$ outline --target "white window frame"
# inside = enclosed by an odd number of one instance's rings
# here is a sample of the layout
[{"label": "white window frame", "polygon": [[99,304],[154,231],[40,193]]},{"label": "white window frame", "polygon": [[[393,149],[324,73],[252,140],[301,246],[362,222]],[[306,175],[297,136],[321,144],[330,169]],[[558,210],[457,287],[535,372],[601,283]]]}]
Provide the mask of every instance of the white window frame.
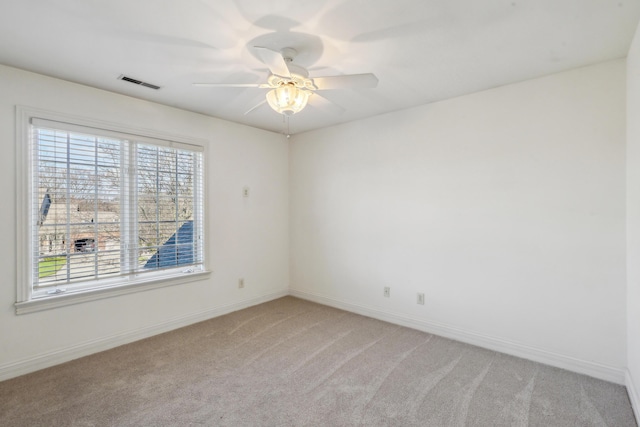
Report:
[{"label": "white window frame", "polygon": [[152,130],[135,128],[94,119],[84,118],[23,106],[16,106],[16,168],[17,172],[16,183],[17,194],[16,207],[16,244],[17,266],[16,301],[15,306],[16,314],[24,314],[94,300],[202,280],[209,276],[210,272],[206,267],[206,257],[208,246],[205,227],[207,223],[207,201],[202,199],[203,215],[201,219],[202,235],[204,239],[202,269],[196,270],[182,267],[137,275],[123,276],[116,279],[103,281],[100,286],[87,289],[36,297],[32,296],[33,273],[32,264],[33,248],[32,205],[32,174],[31,123],[33,119],[41,119],[135,136],[168,142],[168,146],[184,144],[201,149],[203,153],[202,187],[203,197],[205,193],[206,171],[205,161],[207,141],[181,136],[170,135]]}]

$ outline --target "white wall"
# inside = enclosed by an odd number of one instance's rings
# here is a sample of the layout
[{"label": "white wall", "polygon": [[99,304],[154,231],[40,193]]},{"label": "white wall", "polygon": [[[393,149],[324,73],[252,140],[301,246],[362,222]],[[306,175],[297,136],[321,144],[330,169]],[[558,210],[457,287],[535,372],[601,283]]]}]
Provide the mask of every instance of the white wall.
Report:
[{"label": "white wall", "polygon": [[627,350],[628,370],[627,387],[636,412],[636,417],[640,421],[640,119],[640,26],[629,52],[627,60]]},{"label": "white wall", "polygon": [[[0,140],[6,154],[0,157],[0,227],[4,244],[0,246],[0,380],[74,357],[288,293],[289,279],[294,294],[620,382],[625,365],[626,296],[629,304],[629,371],[638,389],[640,268],[629,262],[629,290],[625,290],[625,61],[618,60],[293,137],[289,153],[283,136],[10,68],[0,66]],[[15,105],[23,105],[209,140],[207,163],[209,264],[215,273],[208,280],[18,316],[14,312],[16,270],[15,245]],[[640,158],[640,132],[629,119],[629,260],[640,254],[640,227],[633,228],[634,218],[640,217],[640,182],[631,165]],[[629,113],[632,118],[640,107],[638,41],[629,53]],[[415,304],[415,292],[426,293],[426,305]],[[251,198],[240,197],[243,186],[251,186]],[[382,298],[382,287],[391,286],[391,299]],[[245,290],[237,290],[238,277],[246,278]]]},{"label": "white wall", "polygon": [[[625,60],[617,60],[292,137],[290,164],[291,174],[291,285],[293,294],[345,308],[619,382],[625,381]],[[426,305],[416,305],[416,292],[425,292]],[[391,286],[391,298],[383,298],[383,286]]]},{"label": "white wall", "polygon": [[[0,233],[3,242],[0,251],[0,380],[25,372],[235,309],[287,293],[289,270],[288,235],[288,146],[282,136],[176,109],[6,67],[0,66],[0,141],[3,151],[0,161]],[[137,128],[160,130],[172,134],[209,140],[206,152],[207,237],[209,241],[208,264],[213,273],[207,280],[23,315],[15,316],[13,304],[16,300],[15,211],[16,194],[15,157],[15,105],[22,105],[117,123]],[[242,198],[242,188],[246,185],[252,189],[249,199]],[[239,277],[245,278],[245,288],[239,291],[237,284]]]}]

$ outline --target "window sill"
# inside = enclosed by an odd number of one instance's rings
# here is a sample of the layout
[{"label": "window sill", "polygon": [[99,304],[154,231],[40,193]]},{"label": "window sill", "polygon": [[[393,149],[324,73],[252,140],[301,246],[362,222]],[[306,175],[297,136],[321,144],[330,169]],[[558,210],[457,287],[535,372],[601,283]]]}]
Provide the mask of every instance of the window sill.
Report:
[{"label": "window sill", "polygon": [[15,310],[17,315],[42,311],[65,306],[108,298],[181,284],[207,279],[211,274],[210,270],[179,275],[174,275],[162,277],[156,277],[151,280],[140,281],[115,287],[112,287],[44,297],[15,303]]}]

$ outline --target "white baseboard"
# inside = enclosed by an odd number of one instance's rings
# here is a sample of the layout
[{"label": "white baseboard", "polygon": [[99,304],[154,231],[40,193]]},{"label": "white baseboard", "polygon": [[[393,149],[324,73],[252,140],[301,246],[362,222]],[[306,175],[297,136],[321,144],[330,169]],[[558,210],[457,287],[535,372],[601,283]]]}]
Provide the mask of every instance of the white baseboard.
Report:
[{"label": "white baseboard", "polygon": [[401,314],[339,300],[316,294],[295,290],[271,293],[175,318],[162,323],[89,341],[73,346],[52,351],[0,366],[0,381],[12,378],[132,342],[202,321],[289,295],[370,317],[460,341],[481,347],[523,358],[620,384],[626,384],[636,416],[640,420],[640,396],[631,379],[630,373],[621,369],[582,360],[536,348],[464,330],[447,325],[415,318]]},{"label": "white baseboard", "polygon": [[626,379],[626,384],[627,390],[629,397],[637,422],[640,423],[640,389],[637,388],[630,371],[627,369],[625,373]]},{"label": "white baseboard", "polygon": [[622,369],[583,360],[538,348],[485,335],[439,323],[416,318],[393,312],[386,311],[376,308],[335,299],[321,295],[297,290],[290,290],[290,295],[303,299],[334,307],[380,320],[426,332],[507,354],[575,372],[622,385],[625,385],[625,371]]},{"label": "white baseboard", "polygon": [[219,306],[203,311],[175,318],[162,323],[93,340],[49,352],[0,366],[0,381],[12,378],[29,373],[102,351],[186,326],[279,298],[289,295],[287,290],[242,300],[234,303]]}]

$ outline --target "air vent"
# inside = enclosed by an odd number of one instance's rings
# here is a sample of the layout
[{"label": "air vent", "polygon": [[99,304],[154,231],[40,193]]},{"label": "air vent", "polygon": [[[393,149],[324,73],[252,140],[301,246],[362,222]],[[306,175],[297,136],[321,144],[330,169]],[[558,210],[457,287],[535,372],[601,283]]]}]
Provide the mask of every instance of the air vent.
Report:
[{"label": "air vent", "polygon": [[160,86],[159,86],[139,80],[123,75],[119,75],[118,79],[132,83],[138,85],[147,87],[156,90],[160,89]]}]

